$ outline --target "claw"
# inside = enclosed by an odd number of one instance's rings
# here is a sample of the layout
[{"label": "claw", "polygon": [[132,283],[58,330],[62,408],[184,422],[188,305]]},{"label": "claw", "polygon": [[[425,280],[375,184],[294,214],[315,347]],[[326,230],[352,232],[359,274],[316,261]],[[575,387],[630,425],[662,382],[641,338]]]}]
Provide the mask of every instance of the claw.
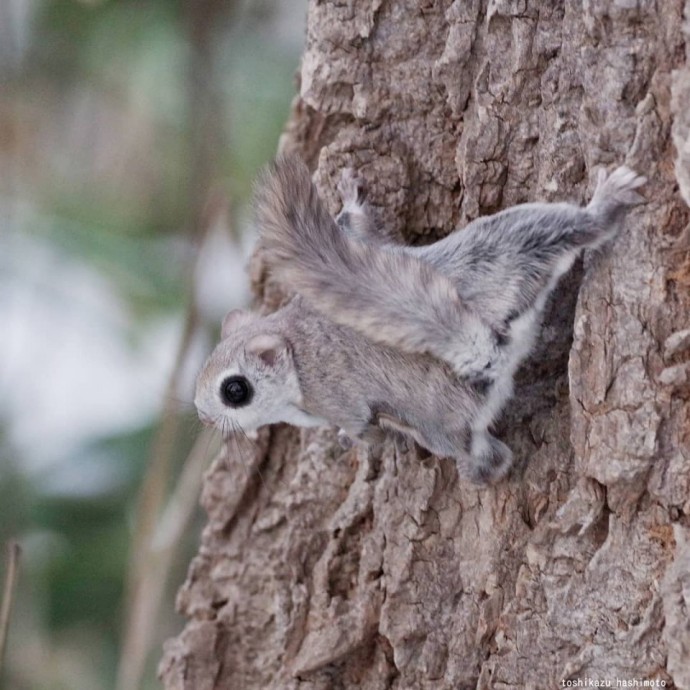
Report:
[{"label": "claw", "polygon": [[337,434],[337,439],[340,446],[343,450],[348,450],[352,448],[354,444],[352,439],[347,433],[344,429],[340,429]]},{"label": "claw", "polygon": [[357,204],[361,203],[362,191],[362,185],[353,168],[348,167],[343,170],[341,174],[341,178],[337,186],[337,189],[344,206],[348,204]]}]

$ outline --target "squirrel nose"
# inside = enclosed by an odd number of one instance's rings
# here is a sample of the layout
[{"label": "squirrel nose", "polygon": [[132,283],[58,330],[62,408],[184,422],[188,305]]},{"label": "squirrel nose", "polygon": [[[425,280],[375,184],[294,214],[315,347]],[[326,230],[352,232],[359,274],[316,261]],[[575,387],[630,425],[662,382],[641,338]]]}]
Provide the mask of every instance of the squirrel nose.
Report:
[{"label": "squirrel nose", "polygon": [[202,408],[197,407],[197,413],[200,420],[204,425],[209,426],[214,426],[214,418]]}]

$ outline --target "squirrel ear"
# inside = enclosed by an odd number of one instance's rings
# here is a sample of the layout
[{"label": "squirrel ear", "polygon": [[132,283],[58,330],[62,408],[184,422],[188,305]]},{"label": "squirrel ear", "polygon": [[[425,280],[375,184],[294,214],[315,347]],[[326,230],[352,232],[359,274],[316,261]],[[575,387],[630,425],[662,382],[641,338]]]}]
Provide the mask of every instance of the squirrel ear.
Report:
[{"label": "squirrel ear", "polygon": [[221,339],[225,339],[233,332],[238,330],[242,322],[247,322],[252,317],[249,313],[240,309],[233,309],[223,318],[221,333]]},{"label": "squirrel ear", "polygon": [[247,343],[246,350],[247,352],[257,356],[264,364],[270,367],[274,367],[278,362],[285,359],[289,353],[289,347],[287,341],[279,335],[271,334],[262,334],[254,337]]}]

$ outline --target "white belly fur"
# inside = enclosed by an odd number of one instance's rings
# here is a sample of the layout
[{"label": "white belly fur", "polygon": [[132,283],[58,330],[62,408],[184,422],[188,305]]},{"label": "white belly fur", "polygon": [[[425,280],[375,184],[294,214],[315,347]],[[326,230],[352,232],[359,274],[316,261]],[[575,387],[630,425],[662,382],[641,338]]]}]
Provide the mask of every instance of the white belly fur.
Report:
[{"label": "white belly fur", "polygon": [[317,427],[328,426],[332,425],[327,420],[313,415],[293,405],[290,405],[285,408],[281,417],[280,421],[289,424],[300,427]]},{"label": "white belly fur", "polygon": [[473,425],[475,431],[479,432],[490,426],[502,409],[505,403],[513,395],[513,377],[520,364],[533,348],[541,320],[541,310],[532,308],[512,322],[509,333],[510,341],[500,375],[495,380],[489,391],[486,402],[475,419]]},{"label": "white belly fur", "polygon": [[473,424],[473,430],[480,432],[490,426],[502,409],[505,403],[513,394],[513,377],[520,364],[532,350],[540,327],[544,308],[549,297],[559,280],[572,266],[579,252],[574,252],[562,257],[555,266],[550,280],[534,302],[534,306],[512,322],[509,333],[510,341],[501,373],[495,380],[491,388],[484,406],[480,411]]}]

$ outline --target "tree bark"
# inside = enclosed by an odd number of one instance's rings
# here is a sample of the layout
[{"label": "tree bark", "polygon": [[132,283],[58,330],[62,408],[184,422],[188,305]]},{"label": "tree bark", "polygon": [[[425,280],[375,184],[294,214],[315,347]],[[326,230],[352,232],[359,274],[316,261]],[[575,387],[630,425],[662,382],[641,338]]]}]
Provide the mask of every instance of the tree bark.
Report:
[{"label": "tree bark", "polygon": [[[556,688],[564,681],[656,679],[667,687],[690,688],[690,364],[690,302],[689,213],[680,193],[690,200],[690,70],[687,63],[681,1],[407,0],[311,1],[300,89],[282,145],[301,154],[315,170],[315,181],[333,213],[339,210],[335,188],[342,167],[355,166],[368,185],[369,199],[383,222],[408,242],[428,242],[475,218],[530,199],[586,201],[592,193],[595,167],[626,163],[648,177],[647,204],[633,211],[620,237],[601,256],[591,256],[560,285],[546,318],[537,352],[519,372],[516,396],[507,409],[498,433],[513,449],[519,464],[508,482],[481,490],[458,479],[453,461],[387,446],[381,455],[338,448],[334,430],[301,431],[281,426],[261,433],[257,449],[236,441],[208,472],[202,500],[210,518],[177,605],[188,621],[180,636],[167,643],[160,671],[168,690],[362,688],[373,689]],[[270,309],[279,297],[258,252],[251,267],[255,286]]]}]

